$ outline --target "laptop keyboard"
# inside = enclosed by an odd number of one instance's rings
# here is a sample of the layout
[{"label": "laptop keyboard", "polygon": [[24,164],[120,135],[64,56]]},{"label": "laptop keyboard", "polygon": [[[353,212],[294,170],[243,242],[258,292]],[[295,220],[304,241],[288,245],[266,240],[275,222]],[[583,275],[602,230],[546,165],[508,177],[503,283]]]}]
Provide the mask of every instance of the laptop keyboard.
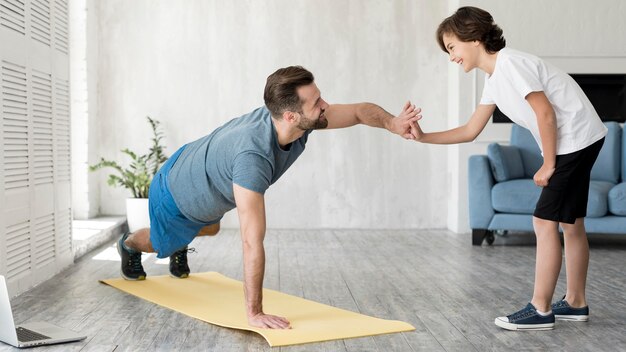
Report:
[{"label": "laptop keyboard", "polygon": [[31,330],[20,327],[17,327],[16,330],[18,338],[18,341],[25,342],[40,340],[50,339],[50,337],[44,335],[33,331]]}]

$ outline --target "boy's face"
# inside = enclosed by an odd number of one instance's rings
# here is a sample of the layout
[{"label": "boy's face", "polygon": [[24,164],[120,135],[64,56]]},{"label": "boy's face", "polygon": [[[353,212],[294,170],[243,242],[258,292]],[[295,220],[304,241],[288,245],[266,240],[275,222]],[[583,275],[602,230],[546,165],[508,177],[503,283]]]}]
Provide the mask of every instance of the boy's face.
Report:
[{"label": "boy's face", "polygon": [[450,60],[462,66],[465,72],[468,72],[477,67],[477,60],[479,53],[480,42],[478,41],[465,42],[461,41],[452,33],[445,33],[442,38],[444,45],[448,52],[450,57]]}]

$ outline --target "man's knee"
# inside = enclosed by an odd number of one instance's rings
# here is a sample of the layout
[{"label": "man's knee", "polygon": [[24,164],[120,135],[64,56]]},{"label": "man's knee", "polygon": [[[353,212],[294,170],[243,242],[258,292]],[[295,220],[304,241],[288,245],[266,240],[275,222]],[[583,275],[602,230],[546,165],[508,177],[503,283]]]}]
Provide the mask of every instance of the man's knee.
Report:
[{"label": "man's knee", "polygon": [[219,223],[209,225],[204,227],[200,229],[197,235],[198,236],[211,236],[215,235],[219,232],[220,228],[220,223],[218,222]]}]

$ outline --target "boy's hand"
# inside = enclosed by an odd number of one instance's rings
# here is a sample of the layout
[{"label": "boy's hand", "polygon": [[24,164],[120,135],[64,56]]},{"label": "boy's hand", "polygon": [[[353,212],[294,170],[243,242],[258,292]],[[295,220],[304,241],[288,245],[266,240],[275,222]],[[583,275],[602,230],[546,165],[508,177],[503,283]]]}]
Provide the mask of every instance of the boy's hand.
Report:
[{"label": "boy's hand", "polygon": [[556,168],[548,166],[547,167],[544,163],[541,168],[536,172],[533,178],[534,182],[537,186],[544,187],[548,185],[549,180],[554,173]]},{"label": "boy's hand", "polygon": [[392,127],[391,125],[390,131],[401,136],[406,139],[414,139],[414,135],[412,133],[412,124],[417,122],[422,116],[418,114],[422,111],[418,108],[409,101],[407,101],[402,110],[400,114],[395,118],[391,120]]},{"label": "boy's hand", "polygon": [[424,134],[420,127],[418,122],[416,121],[415,121],[410,123],[410,129],[411,139],[412,139],[419,142],[423,138]]}]

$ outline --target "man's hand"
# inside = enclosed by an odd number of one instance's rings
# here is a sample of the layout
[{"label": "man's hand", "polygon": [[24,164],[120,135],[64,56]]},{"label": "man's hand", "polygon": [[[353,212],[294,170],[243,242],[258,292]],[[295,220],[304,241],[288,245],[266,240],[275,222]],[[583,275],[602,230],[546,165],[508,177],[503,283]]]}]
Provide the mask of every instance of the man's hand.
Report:
[{"label": "man's hand", "polygon": [[548,185],[549,180],[554,173],[555,172],[555,168],[554,167],[546,166],[546,164],[543,164],[541,168],[536,172],[533,178],[534,182],[537,186],[544,187]]},{"label": "man's hand", "polygon": [[279,329],[291,329],[290,322],[286,318],[277,316],[270,315],[262,313],[260,313],[253,316],[248,316],[248,322],[251,326],[260,328]]},{"label": "man's hand", "polygon": [[413,134],[414,130],[413,125],[423,117],[419,114],[422,110],[418,108],[409,101],[407,101],[399,115],[391,120],[388,129],[390,131],[401,136],[406,139],[415,139],[416,135]]}]

